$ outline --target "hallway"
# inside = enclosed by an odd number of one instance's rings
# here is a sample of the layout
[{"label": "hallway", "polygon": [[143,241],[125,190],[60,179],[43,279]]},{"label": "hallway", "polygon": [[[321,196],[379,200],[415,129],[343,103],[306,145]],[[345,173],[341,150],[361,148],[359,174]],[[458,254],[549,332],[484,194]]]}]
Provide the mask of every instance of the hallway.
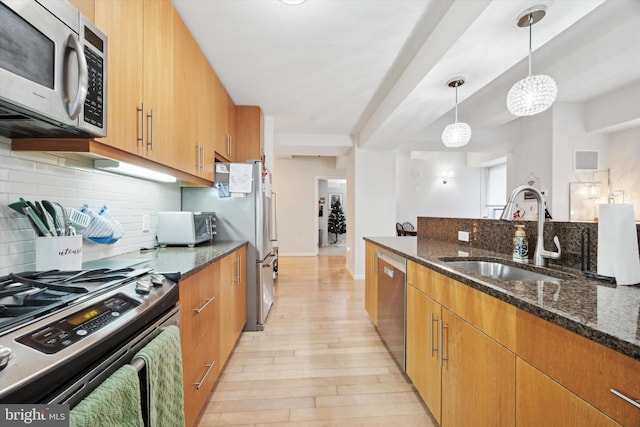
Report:
[{"label": "hallway", "polygon": [[410,382],[403,376],[378,336],[364,309],[364,282],[352,280],[344,267],[344,256],[324,256],[320,257],[280,257],[279,262],[279,276],[276,288],[276,302],[267,321],[265,332],[244,332],[203,412],[199,426],[374,426],[434,426],[429,414]]}]

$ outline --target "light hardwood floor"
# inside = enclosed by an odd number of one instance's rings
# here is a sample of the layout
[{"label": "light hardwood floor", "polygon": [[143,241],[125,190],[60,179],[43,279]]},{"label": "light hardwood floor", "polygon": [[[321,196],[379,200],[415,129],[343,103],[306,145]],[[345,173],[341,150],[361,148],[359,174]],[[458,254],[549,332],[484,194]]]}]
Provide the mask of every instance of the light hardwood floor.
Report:
[{"label": "light hardwood floor", "polygon": [[243,333],[202,413],[199,427],[218,426],[421,426],[430,427],[436,425],[411,384],[402,374],[379,337],[364,309],[364,281],[353,281],[344,267],[346,257],[280,257],[279,262],[279,276],[276,288],[276,302],[270,314],[264,331]]}]

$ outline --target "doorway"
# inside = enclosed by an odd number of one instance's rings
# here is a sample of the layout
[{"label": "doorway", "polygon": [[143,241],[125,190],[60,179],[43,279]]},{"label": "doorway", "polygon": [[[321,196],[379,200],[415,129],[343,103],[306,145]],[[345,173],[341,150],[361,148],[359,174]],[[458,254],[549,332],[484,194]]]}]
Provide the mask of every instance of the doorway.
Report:
[{"label": "doorway", "polygon": [[318,255],[340,256],[346,254],[347,247],[346,242],[346,203],[347,191],[346,179],[326,178],[317,178],[317,221],[318,239],[317,243],[318,251]]}]

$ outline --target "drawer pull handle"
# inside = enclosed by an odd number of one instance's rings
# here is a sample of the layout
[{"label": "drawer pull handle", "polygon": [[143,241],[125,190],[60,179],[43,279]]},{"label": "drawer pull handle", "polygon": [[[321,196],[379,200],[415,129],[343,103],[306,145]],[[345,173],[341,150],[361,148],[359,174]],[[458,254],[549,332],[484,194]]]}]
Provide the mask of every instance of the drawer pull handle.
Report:
[{"label": "drawer pull handle", "polygon": [[633,399],[616,390],[612,388],[611,390],[610,388],[610,392],[617,396],[626,401],[637,408],[640,409],[640,401],[636,400]]},{"label": "drawer pull handle", "polygon": [[212,363],[204,366],[208,367],[207,368],[207,370],[199,383],[194,383],[197,389],[200,389],[210,372],[211,370],[215,365],[215,361],[212,361]]},{"label": "drawer pull handle", "polygon": [[215,300],[215,297],[209,299],[207,299],[204,305],[197,309],[193,309],[196,313],[197,314],[198,314],[204,310],[209,304]]}]

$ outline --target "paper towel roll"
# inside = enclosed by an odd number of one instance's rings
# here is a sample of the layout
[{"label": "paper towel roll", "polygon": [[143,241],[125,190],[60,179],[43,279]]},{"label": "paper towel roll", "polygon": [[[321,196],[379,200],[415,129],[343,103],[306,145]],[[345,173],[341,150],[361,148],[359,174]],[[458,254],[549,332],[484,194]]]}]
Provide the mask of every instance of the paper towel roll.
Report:
[{"label": "paper towel roll", "polygon": [[633,206],[629,204],[599,204],[597,267],[598,274],[615,277],[618,285],[632,285],[640,283],[640,257],[638,248],[637,235]]}]

